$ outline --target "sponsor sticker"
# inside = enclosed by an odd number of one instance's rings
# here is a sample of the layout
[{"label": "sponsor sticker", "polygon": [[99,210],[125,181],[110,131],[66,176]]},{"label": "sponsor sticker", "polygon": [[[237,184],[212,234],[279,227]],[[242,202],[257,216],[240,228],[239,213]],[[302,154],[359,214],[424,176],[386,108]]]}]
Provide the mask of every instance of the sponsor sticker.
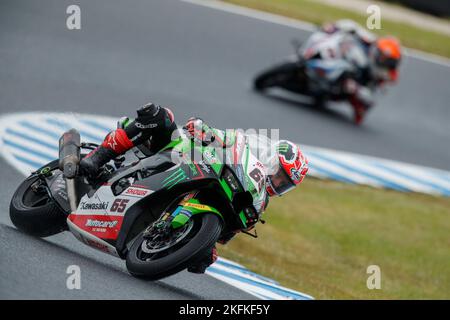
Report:
[{"label": "sponsor sticker", "polygon": [[110,228],[112,228],[116,226],[118,222],[117,220],[109,221],[105,221],[92,219],[88,219],[86,222],[85,226],[90,227]]},{"label": "sponsor sticker", "polygon": [[192,214],[189,210],[185,209],[181,209],[180,212],[180,214],[184,214],[185,216],[190,217],[192,216]]},{"label": "sponsor sticker", "polygon": [[186,203],[185,205],[186,207],[190,207],[201,210],[211,210],[211,208],[209,206],[200,204],[190,203]]},{"label": "sponsor sticker", "polygon": [[135,122],[135,126],[141,129],[149,129],[154,128],[158,126],[158,124],[154,123],[150,123],[145,125],[139,122]]},{"label": "sponsor sticker", "polygon": [[205,158],[210,164],[214,164],[217,163],[218,160],[217,159],[212,153],[210,150],[206,150],[203,154]]},{"label": "sponsor sticker", "polygon": [[147,195],[148,194],[148,190],[133,188],[128,188],[125,193],[125,194],[130,195],[140,196],[143,197]]},{"label": "sponsor sticker", "polygon": [[70,221],[83,230],[88,233],[92,235],[101,239],[116,239],[120,230],[123,218],[119,216],[115,216],[112,220],[110,217],[101,215],[84,215],[70,214],[69,217]]},{"label": "sponsor sticker", "polygon": [[291,171],[291,175],[294,181],[300,181],[301,177],[301,172],[298,170],[294,168],[291,168],[290,173]]},{"label": "sponsor sticker", "polygon": [[109,202],[93,202],[95,203],[87,202],[81,202],[80,205],[80,209],[83,210],[105,210],[108,208],[109,204]]},{"label": "sponsor sticker", "polygon": [[203,162],[205,161],[199,161],[198,163],[202,170],[207,173],[210,174],[211,172],[211,171],[208,166]]},{"label": "sponsor sticker", "polygon": [[87,238],[83,238],[85,243],[90,246],[95,248],[106,253],[110,253],[110,251],[107,245],[101,243]]}]

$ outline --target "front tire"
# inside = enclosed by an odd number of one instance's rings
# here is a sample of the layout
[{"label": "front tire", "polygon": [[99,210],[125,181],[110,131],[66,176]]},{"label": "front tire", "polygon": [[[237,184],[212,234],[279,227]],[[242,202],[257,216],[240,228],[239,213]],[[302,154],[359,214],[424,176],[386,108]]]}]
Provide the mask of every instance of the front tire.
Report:
[{"label": "front tire", "polygon": [[142,232],[131,246],[126,258],[126,266],[131,275],[148,280],[157,280],[172,275],[181,271],[197,261],[199,257],[214,246],[218,239],[222,230],[221,220],[217,215],[208,213],[192,218],[193,227],[189,231],[184,241],[157,254],[151,255],[143,251],[142,247],[144,240]]},{"label": "front tire", "polygon": [[[66,219],[66,215],[44,190],[40,192],[36,192],[32,190],[32,185],[41,179],[36,175],[32,175],[20,184],[13,196],[10,203],[10,218],[13,224],[19,229],[29,234],[40,237],[47,237],[61,232],[67,229]],[[55,163],[51,162],[48,166],[51,168],[55,168]]]}]

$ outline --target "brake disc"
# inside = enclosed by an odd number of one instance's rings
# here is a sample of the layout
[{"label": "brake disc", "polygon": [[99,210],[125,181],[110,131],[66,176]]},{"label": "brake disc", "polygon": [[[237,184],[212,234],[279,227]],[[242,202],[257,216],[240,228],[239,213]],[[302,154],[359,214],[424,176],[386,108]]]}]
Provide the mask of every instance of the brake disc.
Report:
[{"label": "brake disc", "polygon": [[192,229],[194,224],[192,220],[189,220],[185,225],[180,228],[172,230],[172,231],[168,236],[164,236],[158,233],[157,228],[152,231],[157,233],[154,236],[150,234],[146,237],[150,238],[143,241],[141,247],[142,251],[146,253],[156,253],[161,252],[175,245],[184,239],[189,233]]}]

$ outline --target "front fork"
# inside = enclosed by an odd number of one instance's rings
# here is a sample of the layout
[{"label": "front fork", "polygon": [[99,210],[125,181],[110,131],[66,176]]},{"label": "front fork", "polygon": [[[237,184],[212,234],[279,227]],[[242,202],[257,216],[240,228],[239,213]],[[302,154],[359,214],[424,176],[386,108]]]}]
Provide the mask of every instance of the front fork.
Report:
[{"label": "front fork", "polygon": [[172,230],[177,229],[185,225],[193,216],[205,213],[212,213],[217,215],[223,220],[222,214],[216,209],[208,205],[201,204],[195,197],[198,193],[198,191],[192,191],[184,196],[174,209],[171,205],[172,210],[164,213],[161,218],[156,221],[144,231],[144,236],[149,235],[154,228],[158,229],[162,232],[169,232]]}]

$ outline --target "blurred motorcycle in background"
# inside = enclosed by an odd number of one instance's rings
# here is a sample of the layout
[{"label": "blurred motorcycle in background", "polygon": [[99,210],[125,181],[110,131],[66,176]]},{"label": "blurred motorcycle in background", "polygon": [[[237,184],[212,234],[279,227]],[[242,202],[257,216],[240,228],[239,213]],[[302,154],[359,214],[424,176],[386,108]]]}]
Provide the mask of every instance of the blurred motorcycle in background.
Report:
[{"label": "blurred motorcycle in background", "polygon": [[[384,39],[380,41],[375,38],[368,40],[362,38],[356,32],[345,30],[329,31],[322,29],[314,33],[303,43],[293,40],[295,54],[288,57],[285,61],[262,72],[254,80],[254,88],[260,92],[270,88],[278,87],[298,94],[305,95],[313,99],[314,105],[321,108],[325,106],[328,101],[349,102],[354,109],[354,120],[356,124],[361,124],[366,113],[373,104],[373,91],[386,81],[395,81],[400,57],[394,61],[395,65],[383,65],[383,63],[392,61],[379,61],[380,50],[379,45]],[[392,43],[395,39],[386,40]]]}]

